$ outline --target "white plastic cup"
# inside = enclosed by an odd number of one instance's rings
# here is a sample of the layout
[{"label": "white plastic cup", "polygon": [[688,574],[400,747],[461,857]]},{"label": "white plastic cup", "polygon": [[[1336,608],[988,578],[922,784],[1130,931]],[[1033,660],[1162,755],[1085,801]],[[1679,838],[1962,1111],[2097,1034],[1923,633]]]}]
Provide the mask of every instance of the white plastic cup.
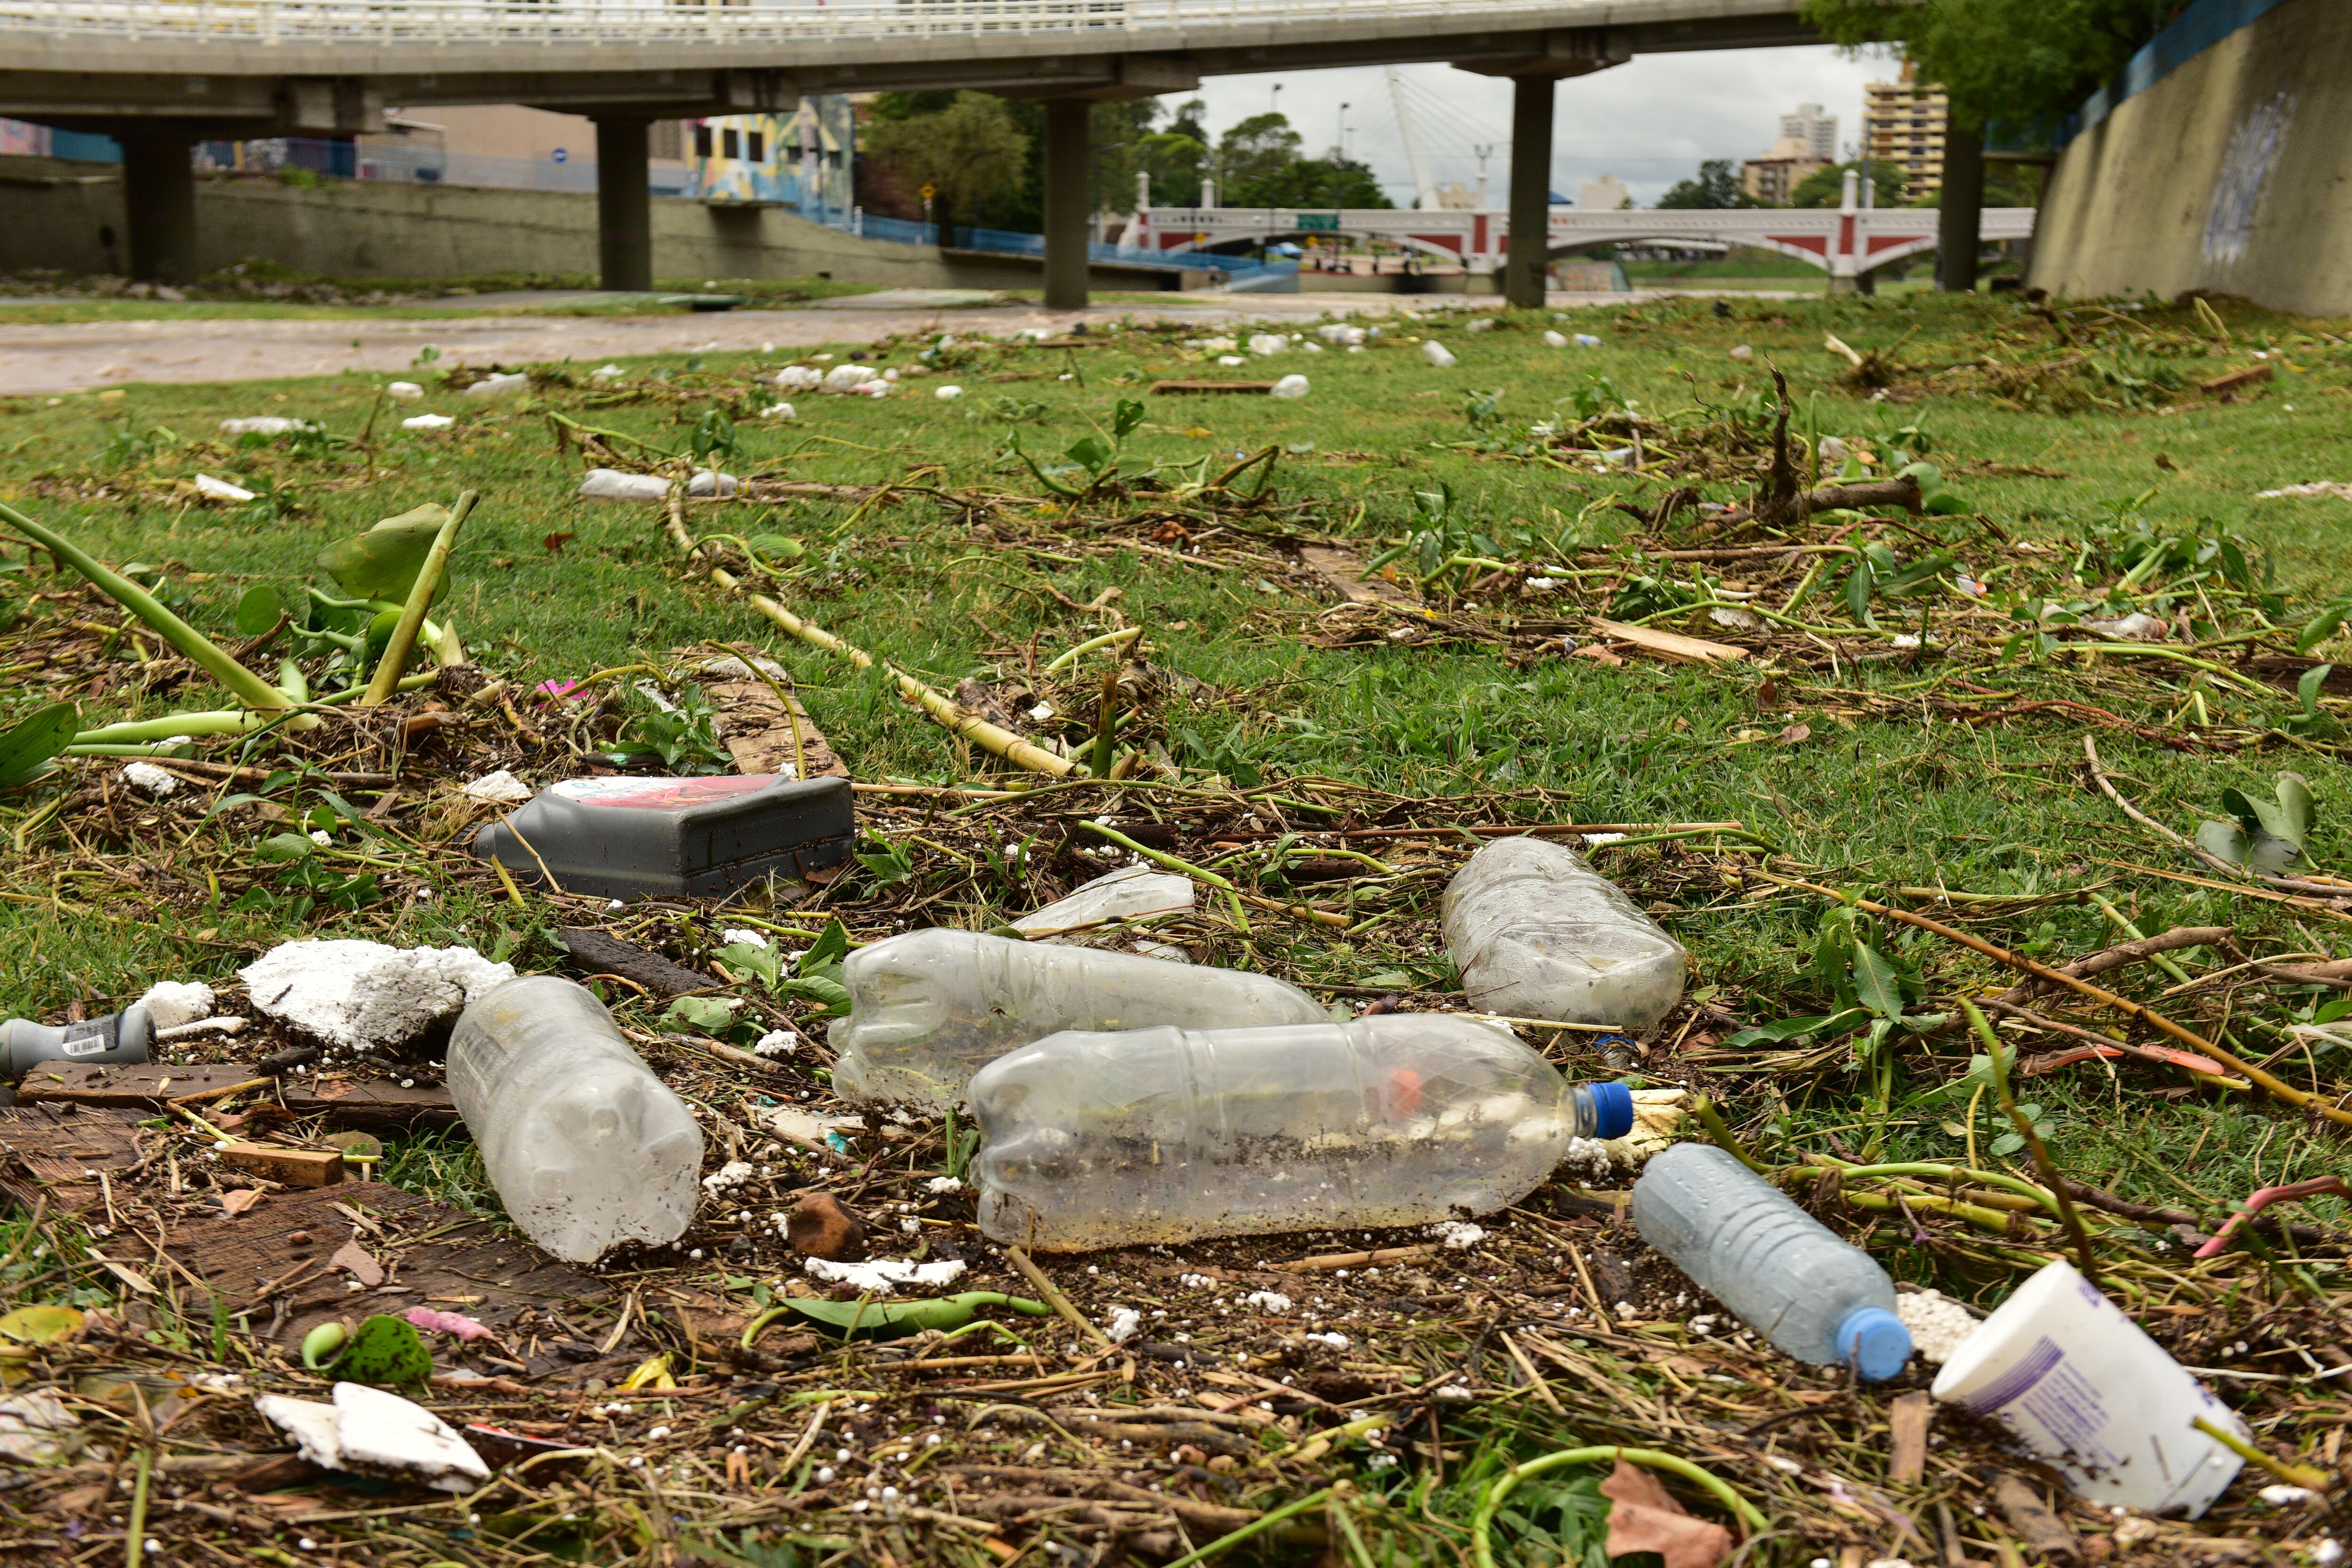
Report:
[{"label": "white plastic cup", "polygon": [[2243,1460],[2191,1423],[2200,1415],[2217,1427],[2244,1435],[2245,1425],[2132,1321],[2063,1260],[2054,1260],[2007,1300],[1948,1361],[1932,1386],[1932,1395],[2001,1423],[2032,1452],[2054,1463],[2080,1496],[2099,1503],[2199,1518],[2238,1474]]}]

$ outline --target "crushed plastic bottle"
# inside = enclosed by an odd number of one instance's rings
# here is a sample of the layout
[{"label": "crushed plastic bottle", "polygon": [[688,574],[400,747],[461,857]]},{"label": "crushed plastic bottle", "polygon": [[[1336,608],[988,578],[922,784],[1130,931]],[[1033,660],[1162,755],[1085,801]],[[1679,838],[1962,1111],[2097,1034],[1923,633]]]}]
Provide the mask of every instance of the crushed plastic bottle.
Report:
[{"label": "crushed plastic bottle", "polygon": [[1780,1192],[1719,1147],[1683,1142],[1652,1158],[1633,1189],[1630,1215],[1641,1237],[1779,1349],[1807,1363],[1853,1366],[1866,1382],[1899,1374],[1911,1355],[1911,1338],[1896,1313],[1893,1280],[1870,1257],[1840,1239]]},{"label": "crushed plastic bottle", "polygon": [[961,1101],[972,1074],[1007,1052],[1063,1030],[1127,1030],[1164,1024],[1185,1027],[1246,1026],[1327,1022],[1327,1011],[1306,994],[1271,976],[1202,966],[1175,965],[1152,958],[945,929],[914,931],[856,950],[843,963],[843,980],[852,994],[853,1012],[830,1025],[827,1037],[838,1055],[834,1079],[835,1092],[854,1102],[910,1102],[944,1111]]},{"label": "crushed plastic bottle", "polygon": [[1153,870],[1148,866],[1130,866],[1107,874],[1080,886],[1067,896],[1011,922],[1012,928],[1034,940],[1158,916],[1190,912],[1195,906],[1197,886],[1189,877]]},{"label": "crushed plastic bottle", "polygon": [[1441,902],[1443,941],[1460,971],[1471,1005],[1503,1016],[1609,1026],[1637,1033],[1656,1024],[1681,997],[1689,962],[1685,951],[1575,850],[1556,843],[1525,837],[1496,840],[1476,852],[1451,881]]},{"label": "crushed plastic bottle", "polygon": [[0,1077],[13,1083],[43,1061],[143,1064],[150,1060],[154,1026],[147,1005],[136,1004],[120,1013],[58,1026],[50,1026],[22,1019],[9,1019],[0,1026]]},{"label": "crushed plastic bottle", "polygon": [[452,1032],[446,1058],[446,1083],[457,1110],[479,1146],[487,1171],[510,1216],[542,1249],[569,1262],[591,1262],[622,1241],[666,1245],[686,1231],[699,1194],[702,1134],[685,1105],[643,1064],[592,992],[557,976],[533,975],[507,981],[469,1004]]},{"label": "crushed plastic bottle", "polygon": [[1406,1226],[1496,1212],[1530,1193],[1582,1141],[1622,1137],[1632,1126],[1631,1094],[1623,1084],[1573,1085],[1506,1028],[1457,1015],[1420,1014],[1264,1027],[1062,1033],[1003,1057],[973,1077],[969,1098],[984,1142],[973,1163],[982,1230],[993,1239],[1049,1250],[1074,1250],[1319,1227]]}]

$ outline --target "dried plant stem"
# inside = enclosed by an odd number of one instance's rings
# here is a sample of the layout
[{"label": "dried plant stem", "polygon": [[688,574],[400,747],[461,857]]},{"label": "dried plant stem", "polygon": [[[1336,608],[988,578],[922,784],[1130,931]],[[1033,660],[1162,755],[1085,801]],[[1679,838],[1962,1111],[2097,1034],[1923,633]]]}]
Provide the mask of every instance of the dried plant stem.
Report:
[{"label": "dried plant stem", "polygon": [[2027,1147],[2045,1185],[2055,1200],[2060,1215],[2074,1242],[2083,1275],[2096,1289],[2100,1284],[2098,1267],[2089,1236],[2072,1201],[2068,1187],[2032,1120],[2019,1108],[2011,1085],[2006,1050],[1983,1014],[1968,997],[1958,997],[1958,1004],[1989,1054],[1998,1100]]},{"label": "dried plant stem", "polygon": [[383,655],[359,706],[362,708],[376,708],[392,698],[411,658],[427,610],[440,584],[457,533],[479,499],[478,492],[469,489],[462,492],[436,536]]}]

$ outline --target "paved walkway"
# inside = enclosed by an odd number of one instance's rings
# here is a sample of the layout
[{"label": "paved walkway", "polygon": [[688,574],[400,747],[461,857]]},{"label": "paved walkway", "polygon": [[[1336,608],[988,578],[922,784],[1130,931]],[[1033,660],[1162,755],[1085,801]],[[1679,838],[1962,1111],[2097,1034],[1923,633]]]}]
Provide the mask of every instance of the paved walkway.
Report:
[{"label": "paved walkway", "polygon": [[[186,383],[307,377],[358,369],[382,373],[410,369],[427,347],[437,350],[441,365],[509,365],[563,360],[590,363],[657,353],[786,350],[831,342],[863,342],[909,331],[1001,337],[1040,328],[1059,333],[1082,321],[1148,320],[1216,327],[1244,321],[1311,319],[1325,315],[1490,308],[1496,301],[1437,296],[1248,295],[1171,296],[1166,303],[1101,305],[1084,311],[1048,311],[1031,307],[961,308],[829,304],[783,310],[635,317],[501,315],[439,320],[168,320],[0,326],[0,387],[13,393],[54,395],[133,383]],[[1553,295],[1559,306],[1633,302],[1639,295]]]}]

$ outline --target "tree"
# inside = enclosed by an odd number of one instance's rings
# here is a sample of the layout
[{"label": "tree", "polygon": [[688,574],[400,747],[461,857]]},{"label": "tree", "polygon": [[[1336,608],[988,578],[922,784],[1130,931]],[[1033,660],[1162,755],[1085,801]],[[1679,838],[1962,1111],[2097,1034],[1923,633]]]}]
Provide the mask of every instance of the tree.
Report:
[{"label": "tree", "polygon": [[1696,177],[1677,182],[1662,195],[1656,206],[1661,209],[1723,209],[1759,205],[1743,193],[1730,160],[1707,160],[1701,163]]},{"label": "tree", "polygon": [[2179,8],[2179,0],[1802,0],[1801,15],[1829,40],[1853,51],[1873,44],[1896,45],[1922,80],[1937,83],[1947,92],[1953,124],[1979,133],[1990,124],[2045,129],[2076,108],[2120,68]]},{"label": "tree", "polygon": [[1147,134],[1138,145],[1141,165],[1150,176],[1152,198],[1155,204],[1189,206],[1198,204],[1210,152],[1204,141],[1177,130]]},{"label": "tree", "polygon": [[863,139],[866,155],[889,165],[910,190],[927,184],[935,188],[932,215],[944,232],[959,222],[971,224],[985,201],[1019,188],[1029,160],[1032,139],[1015,121],[1004,100],[987,94],[965,90],[955,94],[915,93],[884,95],[889,105],[879,103]]},{"label": "tree", "polygon": [[[1843,204],[1843,177],[1846,172],[1861,170],[1858,161],[1827,165],[1802,178],[1790,192],[1790,205],[1796,208],[1836,207]],[[1903,206],[1906,176],[1903,166],[1884,159],[1873,162],[1870,172],[1876,207]]]},{"label": "tree", "polygon": [[1276,194],[1303,149],[1303,139],[1282,113],[1271,112],[1247,117],[1227,130],[1218,145],[1221,203],[1227,205],[1252,206],[1284,205]]}]

